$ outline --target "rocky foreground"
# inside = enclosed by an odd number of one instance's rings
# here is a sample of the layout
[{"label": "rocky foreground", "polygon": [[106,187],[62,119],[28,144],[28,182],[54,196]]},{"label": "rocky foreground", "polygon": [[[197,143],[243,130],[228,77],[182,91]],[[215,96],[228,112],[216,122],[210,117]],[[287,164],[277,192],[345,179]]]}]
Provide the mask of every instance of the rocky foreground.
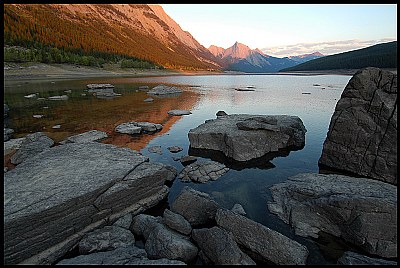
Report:
[{"label": "rocky foreground", "polygon": [[[34,133],[22,139],[10,139],[12,132],[4,126],[5,151],[17,150],[10,160],[17,167],[4,173],[4,264],[159,264],[182,265],[195,263],[252,265],[257,264],[307,264],[309,251],[304,245],[246,217],[246,213],[238,203],[230,210],[222,207],[207,194],[185,187],[169,208],[164,210],[162,218],[142,213],[166,198],[172,181],[176,179],[203,183],[220,178],[230,169],[215,161],[200,161],[186,156],[187,165],[179,174],[174,167],[158,163],[153,163],[136,151],[96,142],[106,137],[106,133],[94,130],[70,137],[57,145],[42,132]],[[398,150],[392,148],[397,142],[397,116],[397,77],[375,68],[367,68],[358,72],[349,82],[338,104],[329,129],[320,162],[363,176],[357,177],[333,174],[299,174],[271,187],[273,200],[268,203],[268,209],[293,228],[297,235],[317,238],[321,231],[336,236],[357,247],[368,255],[347,251],[337,260],[337,264],[373,264],[396,265],[397,251],[397,172],[393,168]],[[305,129],[300,119],[292,116],[228,115],[220,110],[216,119],[208,121],[188,133],[191,145],[219,151],[238,161],[245,161],[279,149],[294,146],[304,146]],[[123,126],[141,132],[157,131],[157,126],[144,122],[130,122]],[[169,152],[179,152],[182,148],[168,147]],[[10,109],[5,105],[5,118]],[[365,158],[359,158],[362,151]]]}]

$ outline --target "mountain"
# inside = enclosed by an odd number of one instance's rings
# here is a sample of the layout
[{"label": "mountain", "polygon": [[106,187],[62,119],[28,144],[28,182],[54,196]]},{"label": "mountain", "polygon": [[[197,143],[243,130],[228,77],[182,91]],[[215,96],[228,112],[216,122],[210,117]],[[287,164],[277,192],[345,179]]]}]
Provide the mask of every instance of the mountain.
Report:
[{"label": "mountain", "polygon": [[224,70],[247,72],[253,73],[260,72],[260,73],[267,72],[276,72],[283,68],[291,67],[298,64],[297,62],[291,59],[287,58],[278,58],[274,57],[264,54],[261,50],[257,49],[252,50],[247,46],[236,41],[234,45],[226,49],[212,45],[209,47],[209,51],[217,58],[220,59]]},{"label": "mountain", "polygon": [[300,64],[301,63],[307,62],[307,61],[322,57],[324,57],[325,56],[321,53],[319,52],[315,52],[310,54],[306,54],[295,56],[290,56],[286,57],[297,62]]},{"label": "mountain", "polygon": [[120,54],[150,61],[168,68],[201,69],[220,69],[219,60],[204,47],[196,41],[190,33],[183,31],[179,25],[165,13],[161,6],[157,5],[135,4],[4,4],[4,38],[5,44],[13,45],[22,43],[27,45],[40,44],[59,48]]},{"label": "mountain", "polygon": [[343,69],[359,69],[367,67],[390,68],[397,68],[397,41],[374,45],[369,47],[327,56],[305,62],[296,66],[280,70],[281,71],[307,71],[320,70]]}]

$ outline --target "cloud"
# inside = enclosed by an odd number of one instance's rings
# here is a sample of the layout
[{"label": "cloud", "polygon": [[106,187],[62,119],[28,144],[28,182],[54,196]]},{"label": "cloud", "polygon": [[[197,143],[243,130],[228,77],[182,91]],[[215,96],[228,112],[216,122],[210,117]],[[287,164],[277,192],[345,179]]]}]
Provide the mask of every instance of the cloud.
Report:
[{"label": "cloud", "polygon": [[295,56],[305,54],[309,54],[315,52],[319,52],[325,55],[330,55],[349,51],[363,48],[377,44],[389,42],[398,40],[395,38],[383,38],[385,39],[371,40],[347,40],[327,42],[311,43],[301,43],[292,45],[282,46],[268,47],[261,49],[265,54],[277,57]]}]

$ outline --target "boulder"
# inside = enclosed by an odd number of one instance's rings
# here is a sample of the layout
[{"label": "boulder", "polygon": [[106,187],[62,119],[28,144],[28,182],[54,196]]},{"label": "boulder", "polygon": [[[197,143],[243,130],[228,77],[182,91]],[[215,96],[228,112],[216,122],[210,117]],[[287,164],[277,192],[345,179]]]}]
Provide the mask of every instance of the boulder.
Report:
[{"label": "boulder", "polygon": [[221,228],[217,227],[211,227],[213,228],[194,229],[192,234],[192,238],[196,241],[202,251],[207,257],[210,260],[216,265],[256,265],[256,263],[247,255],[240,250],[237,244],[234,240],[232,234]]},{"label": "boulder", "polygon": [[241,205],[237,203],[232,207],[231,211],[237,213],[237,214],[245,216],[247,214],[242,206],[243,205]]},{"label": "boulder", "polygon": [[201,225],[209,223],[214,221],[216,212],[219,206],[214,200],[213,201],[207,193],[197,191],[189,187],[185,186],[177,197],[174,201],[171,206],[171,211],[177,213],[181,215],[190,223],[192,227]]},{"label": "boulder", "polygon": [[190,130],[188,134],[191,148],[200,149],[214,150],[222,152],[224,155],[237,161],[247,161],[252,159],[259,158],[271,152],[276,152],[281,149],[298,149],[304,147],[306,130],[300,118],[296,116],[280,115],[256,115],[234,114],[232,115],[218,116],[217,119],[207,120],[199,126]]},{"label": "boulder", "polygon": [[372,178],[397,185],[397,74],[376,68],[369,67],[358,71],[350,80],[344,90],[336,106],[323,147],[322,155],[319,160],[320,165],[350,172],[365,177]]},{"label": "boulder", "polygon": [[117,226],[125,229],[129,229],[131,225],[132,221],[132,214],[129,213],[124,216],[120,218],[112,224],[114,225],[112,226]]},{"label": "boulder", "polygon": [[162,223],[162,219],[160,216],[156,217],[150,215],[144,214],[140,214],[133,217],[132,222],[129,228],[131,230],[133,234],[139,237],[143,237],[146,241],[151,231],[157,226]]},{"label": "boulder", "polygon": [[88,84],[86,85],[87,89],[93,89],[108,88],[114,88],[114,85],[110,84]]},{"label": "boulder", "polygon": [[14,130],[9,128],[4,128],[4,141],[6,141],[10,140],[11,135],[14,133]]},{"label": "boulder", "polygon": [[222,110],[221,110],[216,113],[217,118],[219,116],[224,116],[228,114],[224,111]]},{"label": "boulder", "polygon": [[397,265],[397,261],[390,261],[383,259],[373,258],[353,252],[349,251],[347,251],[338,259],[337,264],[342,265]]},{"label": "boulder", "polygon": [[165,225],[174,230],[185,235],[190,235],[192,228],[189,222],[182,216],[169,210],[170,209],[165,209],[163,215],[163,220]]},{"label": "boulder", "polygon": [[70,98],[66,95],[62,95],[60,96],[51,96],[47,98],[50,100],[67,100]]},{"label": "boulder", "polygon": [[120,227],[116,226],[105,226],[104,228],[98,229],[86,234],[79,243],[79,250],[80,254],[87,254],[102,251],[106,251],[113,250],[119,247],[125,247],[130,246],[135,244],[135,240],[134,236],[130,231]]},{"label": "boulder", "polygon": [[183,150],[184,149],[178,146],[170,146],[172,147],[167,147],[168,150],[172,153],[177,153]]},{"label": "boulder", "polygon": [[178,159],[182,164],[183,165],[185,166],[193,163],[197,161],[197,157],[186,155]]},{"label": "boulder", "polygon": [[204,183],[210,180],[216,180],[230,170],[223,164],[214,161],[208,160],[198,161],[189,165],[185,166],[185,167],[179,174],[177,178],[181,179],[184,182],[188,182],[192,181],[195,182]]},{"label": "boulder", "polygon": [[163,154],[161,146],[152,146],[148,148],[148,151],[152,153],[157,153],[157,154],[161,155]]},{"label": "boulder", "polygon": [[149,258],[153,259],[157,259],[164,258],[178,260],[186,262],[189,262],[195,258],[198,254],[198,250],[196,246],[186,237],[168,228],[162,224],[159,224],[151,231],[145,243],[145,249]]},{"label": "boulder", "polygon": [[146,102],[152,102],[155,100],[152,98],[147,98],[143,101]]},{"label": "boulder", "polygon": [[41,132],[37,132],[32,134],[28,134],[22,142],[20,148],[11,158],[11,163],[16,165],[22,163],[22,162],[51,147],[54,143],[54,141],[43,133]]},{"label": "boulder", "polygon": [[176,175],[176,169],[162,164],[149,163],[147,158],[128,148],[119,148],[113,145],[94,142],[87,143],[70,143],[50,148],[26,160],[10,171],[4,174],[4,264],[24,263],[31,264],[50,264],[65,254],[82,236],[105,223],[114,221],[127,213],[139,213],[157,204],[167,196],[169,189],[164,183],[168,180],[173,180]]},{"label": "boulder", "polygon": [[118,125],[115,129],[115,131],[119,133],[126,134],[139,134],[142,132],[154,132],[158,131],[162,129],[162,125],[148,122],[129,122]]},{"label": "boulder", "polygon": [[13,150],[17,150],[20,149],[21,145],[25,138],[18,138],[16,139],[11,139],[7,141],[4,142],[4,155],[11,153]]},{"label": "boulder", "polygon": [[86,132],[76,135],[68,137],[66,140],[59,142],[62,144],[74,142],[77,143],[82,143],[87,142],[98,141],[102,139],[107,138],[108,136],[105,132],[96,130],[92,130],[87,132]]},{"label": "boulder", "polygon": [[231,211],[219,208],[215,216],[218,226],[232,233],[234,238],[237,243],[247,248],[267,260],[279,265],[297,265],[306,264],[308,253],[307,248],[299,243],[263,225]]},{"label": "boulder", "polygon": [[171,110],[167,112],[169,113],[168,114],[173,116],[177,116],[188,115],[193,114],[190,111],[186,110]]},{"label": "boulder", "polygon": [[152,95],[159,95],[174,94],[180,93],[184,92],[180,89],[176,87],[172,86],[167,86],[162,84],[150,89],[152,90],[147,91],[147,94]]},{"label": "boulder", "polygon": [[308,173],[304,173],[291,177],[285,182],[270,187],[273,199],[268,205],[269,210],[285,222],[293,226],[297,235],[305,236],[318,237],[318,233],[322,231],[334,235],[362,248],[371,254],[389,258],[397,256],[397,187],[392,185],[372,179],[351,177],[333,174],[328,175]]}]

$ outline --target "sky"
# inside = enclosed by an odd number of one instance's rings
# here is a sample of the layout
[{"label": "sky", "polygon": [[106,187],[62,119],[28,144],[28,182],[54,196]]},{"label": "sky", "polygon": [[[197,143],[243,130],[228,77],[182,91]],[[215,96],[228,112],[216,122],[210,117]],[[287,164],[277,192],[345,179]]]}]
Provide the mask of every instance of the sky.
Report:
[{"label": "sky", "polygon": [[329,55],[362,48],[376,44],[397,40],[397,4],[162,4],[164,11],[181,26],[183,30],[190,32],[197,41],[207,48],[211,45],[227,48],[233,45],[236,41],[244,44],[253,49],[259,48],[266,54],[277,57],[294,56],[318,51],[325,55]]}]

